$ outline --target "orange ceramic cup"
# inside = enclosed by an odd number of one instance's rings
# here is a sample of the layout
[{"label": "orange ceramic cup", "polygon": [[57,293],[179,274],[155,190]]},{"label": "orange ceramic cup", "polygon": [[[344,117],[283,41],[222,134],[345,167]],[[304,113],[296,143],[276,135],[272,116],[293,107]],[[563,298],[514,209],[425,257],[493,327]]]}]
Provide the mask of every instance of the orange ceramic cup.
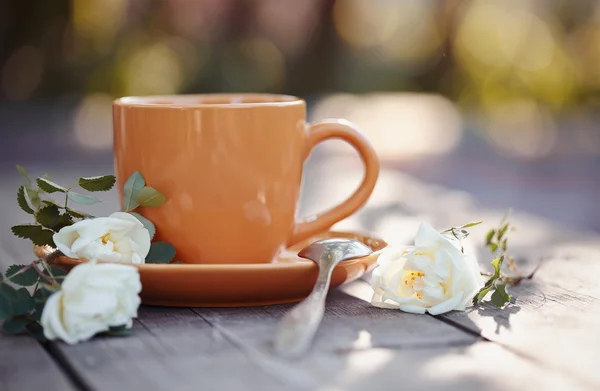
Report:
[{"label": "orange ceramic cup", "polygon": [[[209,94],[165,96],[127,97],[116,100],[113,105],[115,162],[117,181],[122,204],[124,182],[135,171],[141,172],[148,184],[166,195],[167,201],[159,208],[140,208],[139,212],[153,222],[157,229],[156,240],[164,240],[174,245],[177,251],[176,259],[186,263],[220,264],[239,263],[269,263],[283,249],[328,228],[356,211],[367,201],[376,183],[379,171],[378,159],[371,145],[350,123],[340,120],[329,120],[307,124],[305,101],[294,96],[263,94]],[[345,140],[358,151],[366,168],[364,178],[359,188],[343,203],[323,213],[298,221],[296,216],[304,162],[315,145],[325,140],[335,138]]]}]

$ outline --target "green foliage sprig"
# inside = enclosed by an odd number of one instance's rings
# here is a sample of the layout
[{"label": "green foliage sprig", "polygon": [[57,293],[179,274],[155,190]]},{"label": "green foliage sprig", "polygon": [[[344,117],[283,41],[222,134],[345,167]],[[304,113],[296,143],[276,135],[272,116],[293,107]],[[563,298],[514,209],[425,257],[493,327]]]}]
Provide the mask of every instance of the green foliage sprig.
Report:
[{"label": "green foliage sprig", "polygon": [[[34,218],[34,223],[14,226],[11,231],[18,237],[31,240],[34,245],[42,246],[47,245],[54,248],[53,235],[63,228],[83,219],[94,218],[90,214],[72,209],[69,202],[85,205],[91,205],[99,202],[98,198],[89,195],[78,193],[72,190],[79,187],[89,192],[102,192],[112,190],[116,181],[115,176],[109,175],[79,178],[76,184],[69,187],[65,187],[53,182],[47,174],[33,180],[22,166],[16,166],[18,170],[26,180],[26,184],[19,187],[17,194],[17,202],[21,209]],[[147,186],[144,178],[140,172],[136,171],[129,177],[124,186],[124,211],[136,217],[149,232],[152,241],[156,233],[156,229],[153,223],[135,210],[140,207],[152,208],[161,206],[166,200],[165,196],[153,187]],[[153,242],[146,263],[170,263],[175,255],[175,249],[171,244],[164,242]],[[51,194],[55,195],[64,195],[64,202],[58,203],[52,198]]]},{"label": "green foliage sprig", "polygon": [[[31,240],[35,245],[42,246],[47,245],[55,248],[52,236],[61,229],[74,223],[79,220],[94,217],[89,214],[72,209],[69,205],[69,201],[83,205],[91,205],[100,201],[92,196],[76,192],[72,190],[79,187],[90,192],[102,192],[112,189],[117,179],[112,175],[84,178],[79,178],[78,183],[67,188],[52,182],[47,174],[32,180],[26,170],[22,166],[17,166],[17,170],[21,173],[26,180],[26,184],[19,187],[17,191],[17,202],[22,210],[34,218],[34,223],[30,224],[13,226],[11,231],[18,237]],[[63,202],[57,203],[50,194],[63,196]]]},{"label": "green foliage sprig", "polygon": [[[33,180],[22,166],[16,167],[27,182],[17,189],[17,203],[24,212],[33,217],[34,223],[14,226],[11,231],[18,237],[30,240],[34,245],[56,247],[53,238],[54,234],[80,220],[95,218],[90,214],[72,209],[70,202],[82,205],[90,205],[100,202],[97,198],[87,194],[78,193],[72,190],[78,187],[89,192],[102,192],[111,190],[117,181],[114,175],[79,178],[76,184],[69,187],[65,187],[53,182],[48,174]],[[4,274],[0,274],[0,319],[4,331],[11,334],[28,333],[40,340],[45,340],[40,320],[43,309],[49,296],[60,289],[67,272],[63,269],[53,265],[53,259],[62,254],[55,250],[50,256],[36,259],[29,265],[16,264],[9,267]],[[152,241],[157,229],[152,222],[135,211],[138,207],[159,207],[167,200],[159,191],[146,185],[143,176],[136,170],[124,185],[124,201],[125,211],[138,219],[149,232]],[[146,258],[146,263],[170,263],[175,255],[175,249],[171,244],[164,242],[153,242]],[[124,327],[113,327],[104,334],[115,336],[127,335],[132,331]],[[53,197],[59,198],[62,202],[58,202]]]},{"label": "green foliage sprig", "polygon": [[[511,295],[508,293],[507,286],[519,283],[523,277],[519,273],[515,263],[514,258],[507,253],[508,245],[508,232],[515,230],[508,220],[510,215],[510,211],[506,212],[497,229],[492,229],[486,233],[485,240],[485,244],[492,254],[493,258],[491,262],[494,272],[492,273],[482,273],[482,275],[489,277],[485,284],[474,297],[472,301],[473,305],[479,305],[490,292],[492,293],[490,300],[492,304],[500,308],[504,307],[511,299]],[[469,236],[468,228],[482,224],[482,221],[465,224],[459,227],[452,227],[442,232],[441,234],[450,235],[460,242],[463,239]],[[502,272],[502,267],[505,261],[514,274],[513,276],[507,275]],[[461,252],[465,251],[461,243]]]},{"label": "green foliage sprig", "polygon": [[[488,230],[485,239],[485,244],[492,254],[493,258],[491,262],[494,272],[486,275],[489,277],[483,287],[475,296],[471,302],[475,305],[480,304],[484,299],[488,293],[493,292],[490,299],[492,304],[500,308],[504,307],[512,299],[507,289],[507,285],[513,285],[519,283],[522,278],[517,268],[513,257],[507,253],[508,245],[508,237],[507,233],[515,229],[508,220],[510,215],[510,210],[505,213],[497,229]],[[507,275],[502,272],[503,262],[507,262],[510,269],[516,275],[512,276]]]},{"label": "green foliage sprig", "polygon": [[53,293],[59,290],[63,280],[66,275],[66,271],[50,264],[45,259],[38,259],[27,265],[11,265],[7,270],[4,275],[0,274],[0,318],[3,322],[2,329],[9,334],[19,334],[25,331],[39,340],[45,340],[40,322],[43,309],[47,298]]},{"label": "green foliage sprig", "polygon": [[[157,207],[162,205],[166,200],[165,196],[153,187],[146,186],[145,180],[141,173],[136,171],[129,177],[124,186],[123,192],[124,196],[123,203],[125,211],[136,217],[144,226],[149,232],[152,240],[157,230],[151,221],[135,211],[139,207]],[[151,243],[150,251],[146,259],[146,263],[170,263],[173,259],[175,255],[175,249],[171,244],[161,241]]]}]

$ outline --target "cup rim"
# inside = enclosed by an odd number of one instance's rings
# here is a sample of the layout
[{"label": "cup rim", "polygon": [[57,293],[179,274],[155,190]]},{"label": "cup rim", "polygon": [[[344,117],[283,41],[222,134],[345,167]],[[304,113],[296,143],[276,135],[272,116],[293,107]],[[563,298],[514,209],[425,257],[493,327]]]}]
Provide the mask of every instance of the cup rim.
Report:
[{"label": "cup rim", "polygon": [[113,101],[113,105],[126,107],[169,108],[224,108],[247,107],[263,107],[267,106],[276,107],[283,107],[304,104],[305,101],[301,98],[292,95],[263,93],[211,93],[209,94],[179,94],[159,95],[137,96],[127,96],[119,98]]}]

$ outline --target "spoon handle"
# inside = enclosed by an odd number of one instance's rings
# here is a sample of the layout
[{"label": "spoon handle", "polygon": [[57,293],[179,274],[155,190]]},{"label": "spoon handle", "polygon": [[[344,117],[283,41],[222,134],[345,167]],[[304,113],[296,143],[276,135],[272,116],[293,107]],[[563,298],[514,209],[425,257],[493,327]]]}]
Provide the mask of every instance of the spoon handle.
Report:
[{"label": "spoon handle", "polygon": [[332,268],[328,270],[321,270],[317,281],[310,295],[286,314],[280,322],[274,342],[276,352],[281,355],[292,357],[296,357],[306,352],[309,348],[318,327],[323,317],[325,308],[325,300],[330,283],[331,273]]}]

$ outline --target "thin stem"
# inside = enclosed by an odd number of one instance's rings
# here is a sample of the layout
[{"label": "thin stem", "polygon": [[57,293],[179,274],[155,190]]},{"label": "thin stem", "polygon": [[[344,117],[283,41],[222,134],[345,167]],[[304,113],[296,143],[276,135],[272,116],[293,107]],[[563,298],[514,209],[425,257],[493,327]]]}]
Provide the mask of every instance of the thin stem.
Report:
[{"label": "thin stem", "polygon": [[59,285],[52,273],[48,264],[42,259],[39,260],[34,262],[35,263],[42,263],[44,267],[44,269],[48,271],[50,278],[42,272],[39,268],[35,267],[34,268],[41,278],[43,279],[52,286],[59,286]]}]

